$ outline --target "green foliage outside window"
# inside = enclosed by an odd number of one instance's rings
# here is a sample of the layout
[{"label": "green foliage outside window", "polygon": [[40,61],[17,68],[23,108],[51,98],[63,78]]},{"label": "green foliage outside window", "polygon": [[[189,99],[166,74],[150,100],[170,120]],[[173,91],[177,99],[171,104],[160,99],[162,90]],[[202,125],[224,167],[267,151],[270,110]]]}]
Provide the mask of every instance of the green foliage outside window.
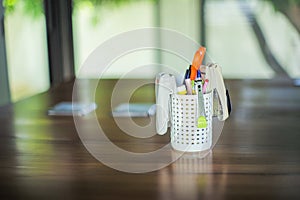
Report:
[{"label": "green foliage outside window", "polygon": [[[25,13],[34,17],[38,17],[44,13],[43,4],[43,0],[3,0],[3,5],[5,8],[5,14],[9,14],[13,12],[14,11],[17,4],[22,1],[24,4],[24,11]],[[94,8],[105,4],[113,6],[119,6],[126,3],[134,1],[138,1],[136,0],[73,0],[73,8],[76,9],[81,7],[82,6],[90,6]],[[273,4],[275,9],[278,10],[286,8],[290,6],[300,6],[300,0],[266,0]],[[149,0],[155,2],[159,0]]]},{"label": "green foliage outside window", "polygon": [[[17,4],[22,2],[24,5],[24,12],[29,15],[35,17],[37,17],[44,13],[44,3],[43,5],[44,0],[3,0],[3,5],[5,9],[5,14],[7,15],[14,12],[15,8],[16,8]],[[76,9],[81,7],[82,6],[89,6],[95,8],[102,5],[119,6],[125,4],[129,2],[138,1],[136,0],[73,0],[73,8]],[[157,1],[155,0],[150,0],[153,1]]]},{"label": "green foliage outside window", "polygon": [[43,0],[3,0],[3,5],[5,9],[5,15],[9,15],[9,14],[14,12],[16,8],[16,7],[21,1],[24,5],[23,8],[24,13],[25,13],[33,17],[39,17],[44,13],[43,4]]},{"label": "green foliage outside window", "polygon": [[[99,8],[102,6],[108,6],[113,9],[114,8],[124,5],[131,2],[137,1],[139,0],[73,0],[72,3],[73,8],[73,12],[75,12],[80,9],[85,7],[89,7],[90,11],[92,14],[90,21],[91,24],[96,25],[100,22],[101,16],[101,12]],[[3,0],[3,5],[5,9],[5,15],[7,16],[15,12],[17,6],[22,3],[21,9],[25,15],[29,16],[33,18],[38,18],[44,15],[44,0]],[[155,2],[158,0],[147,0],[150,1]]]}]

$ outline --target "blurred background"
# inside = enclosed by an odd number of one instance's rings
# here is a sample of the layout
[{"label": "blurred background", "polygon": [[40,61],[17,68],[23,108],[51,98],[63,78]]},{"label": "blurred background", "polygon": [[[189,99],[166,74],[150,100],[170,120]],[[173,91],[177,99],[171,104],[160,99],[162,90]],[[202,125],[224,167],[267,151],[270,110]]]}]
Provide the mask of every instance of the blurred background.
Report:
[{"label": "blurred background", "polygon": [[[297,80],[300,76],[300,0],[165,0],[72,0],[70,6],[71,12],[72,42],[74,74],[81,78],[97,78],[92,70],[79,74],[80,68],[91,52],[105,41],[123,32],[146,27],[160,27],[175,30],[187,36],[198,43],[207,47],[209,57],[222,66],[224,77],[228,79],[269,79],[283,77]],[[51,70],[51,55],[49,58],[49,39],[47,35],[51,29],[47,20],[47,14],[44,0],[1,0],[3,11],[3,28],[5,44],[6,60],[8,85],[12,103],[32,95],[48,90],[52,84],[50,76]],[[190,64],[177,57],[166,52],[151,50],[139,50],[126,55],[117,60],[104,74],[104,78],[118,78],[138,66],[153,63],[160,63],[184,70]],[[159,69],[153,67],[153,72],[142,75],[131,73],[131,78],[153,78]]]}]

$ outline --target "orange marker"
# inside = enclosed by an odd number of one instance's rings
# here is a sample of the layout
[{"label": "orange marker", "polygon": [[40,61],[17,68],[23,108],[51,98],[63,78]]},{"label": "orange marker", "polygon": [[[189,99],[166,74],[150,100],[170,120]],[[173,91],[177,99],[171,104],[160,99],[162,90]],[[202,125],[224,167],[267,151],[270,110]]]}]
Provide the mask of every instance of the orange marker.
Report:
[{"label": "orange marker", "polygon": [[204,58],[206,50],[206,48],[201,46],[196,52],[194,56],[194,58],[192,64],[190,78],[191,80],[195,80],[197,75],[197,70],[201,68],[200,67]]}]

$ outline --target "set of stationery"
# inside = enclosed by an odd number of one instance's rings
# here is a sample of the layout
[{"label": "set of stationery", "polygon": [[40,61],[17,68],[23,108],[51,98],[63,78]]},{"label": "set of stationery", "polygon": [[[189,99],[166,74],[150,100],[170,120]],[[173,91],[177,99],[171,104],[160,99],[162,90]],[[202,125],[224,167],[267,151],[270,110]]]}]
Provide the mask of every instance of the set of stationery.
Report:
[{"label": "set of stationery", "polygon": [[192,152],[206,150],[212,147],[212,127],[213,116],[215,116],[221,121],[228,119],[230,108],[230,104],[229,97],[224,84],[221,68],[217,63],[202,64],[206,53],[206,48],[202,46],[195,52],[192,63],[186,71],[181,85],[176,84],[175,77],[173,74],[162,72],[157,75],[155,84],[156,96],[156,130],[159,135],[165,135],[169,126],[171,131],[171,144],[174,149],[181,151],[188,151]]},{"label": "set of stationery", "polygon": [[209,80],[204,78],[205,72],[201,72],[200,68],[202,64],[203,58],[204,60],[205,51],[206,51],[205,47],[200,47],[198,51],[196,52],[194,57],[193,62],[186,71],[184,76],[184,80],[183,85],[178,87],[178,94],[188,94],[186,95],[198,94],[198,92],[202,93],[206,93],[207,85],[209,81]]},{"label": "set of stationery", "polygon": [[199,114],[198,123],[198,128],[206,127],[205,119],[204,114],[204,106],[203,95],[214,91],[214,98],[217,98],[217,102],[215,104],[215,108],[219,106],[219,110],[215,110],[215,115],[219,117],[222,121],[228,118],[229,114],[228,108],[230,105],[228,92],[225,87],[222,74],[221,69],[218,64],[214,63],[203,65],[203,60],[205,56],[206,51],[205,47],[201,46],[196,52],[193,59],[192,63],[186,71],[184,77],[183,84],[177,88],[177,94],[182,95],[198,95],[198,116]]},{"label": "set of stationery", "polygon": [[184,77],[183,85],[177,87],[177,94],[182,95],[197,95],[197,103],[198,107],[197,112],[197,127],[200,128],[206,128],[207,126],[207,119],[206,121],[207,116],[205,116],[204,96],[203,95],[209,92],[208,87],[209,79],[207,79],[205,75],[206,67],[205,65],[202,65],[203,60],[206,52],[206,48],[201,46],[196,52],[192,63],[186,71]]}]

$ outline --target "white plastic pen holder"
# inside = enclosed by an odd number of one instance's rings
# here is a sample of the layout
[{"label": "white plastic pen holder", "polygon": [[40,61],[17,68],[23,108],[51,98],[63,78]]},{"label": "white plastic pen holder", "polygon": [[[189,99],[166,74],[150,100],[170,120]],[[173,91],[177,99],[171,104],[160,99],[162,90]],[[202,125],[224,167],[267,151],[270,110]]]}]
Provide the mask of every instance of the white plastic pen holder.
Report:
[{"label": "white plastic pen holder", "polygon": [[171,97],[171,143],[172,147],[176,150],[188,152],[195,152],[207,150],[212,146],[212,126],[213,102],[212,100],[213,96],[211,91],[210,93],[204,94],[204,99],[205,115],[207,123],[207,128],[197,128],[198,112],[198,95],[184,95],[172,94]]}]

